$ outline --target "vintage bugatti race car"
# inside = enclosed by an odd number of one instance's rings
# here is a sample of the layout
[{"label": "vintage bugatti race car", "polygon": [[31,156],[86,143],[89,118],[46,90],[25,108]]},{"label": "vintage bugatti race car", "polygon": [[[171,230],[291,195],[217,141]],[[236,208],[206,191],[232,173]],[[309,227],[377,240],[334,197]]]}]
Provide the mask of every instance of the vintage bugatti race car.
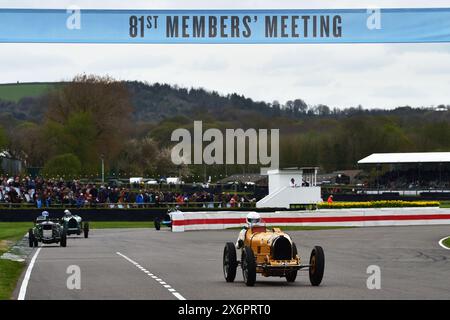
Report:
[{"label": "vintage bugatti race car", "polygon": [[50,219],[47,212],[46,214],[45,210],[42,215],[37,218],[35,222],[35,226],[31,229],[29,229],[28,235],[30,247],[37,247],[39,242],[46,244],[56,243],[57,244],[59,243],[61,247],[66,247],[67,243],[67,236],[66,231],[58,219]]},{"label": "vintage bugatti race car", "polygon": [[246,229],[245,234],[245,240],[237,240],[240,242],[241,257],[240,262],[237,258],[236,247],[234,243],[230,242],[226,243],[223,254],[223,271],[226,282],[233,282],[236,275],[237,267],[240,265],[242,269],[244,281],[247,286],[253,286],[256,281],[256,274],[259,273],[266,277],[272,276],[285,277],[288,282],[295,282],[298,270],[305,269],[309,269],[309,278],[312,285],[317,287],[321,283],[324,272],[325,259],[323,249],[319,246],[315,246],[310,254],[309,264],[302,264],[295,244],[288,235],[283,232],[278,228],[269,229],[264,226],[254,226]]},{"label": "vintage bugatti race car", "polygon": [[61,222],[66,231],[67,235],[71,235],[73,234],[80,235],[82,231],[84,235],[84,238],[88,238],[89,232],[89,223],[87,222],[83,222],[82,218],[76,214],[72,214],[69,210],[65,210],[64,215],[61,220]]}]

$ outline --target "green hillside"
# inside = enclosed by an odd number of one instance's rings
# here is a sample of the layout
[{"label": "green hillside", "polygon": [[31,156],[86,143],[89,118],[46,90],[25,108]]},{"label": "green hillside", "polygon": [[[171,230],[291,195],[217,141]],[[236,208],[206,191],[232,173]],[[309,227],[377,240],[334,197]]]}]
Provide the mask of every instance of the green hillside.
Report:
[{"label": "green hillside", "polygon": [[0,84],[0,99],[3,100],[17,102],[24,97],[34,97],[42,95],[55,85],[54,83],[13,83],[9,84]]}]

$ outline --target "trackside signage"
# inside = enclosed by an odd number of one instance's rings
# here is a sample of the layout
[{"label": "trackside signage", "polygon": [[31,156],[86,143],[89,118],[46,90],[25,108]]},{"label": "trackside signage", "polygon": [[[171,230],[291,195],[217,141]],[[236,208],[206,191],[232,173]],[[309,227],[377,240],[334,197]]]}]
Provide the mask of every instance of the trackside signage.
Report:
[{"label": "trackside signage", "polygon": [[11,43],[17,42],[56,43],[216,43],[353,43],[379,43],[450,42],[450,8],[380,9],[382,8],[307,10],[91,10],[73,6],[66,9],[0,9],[0,42]]}]

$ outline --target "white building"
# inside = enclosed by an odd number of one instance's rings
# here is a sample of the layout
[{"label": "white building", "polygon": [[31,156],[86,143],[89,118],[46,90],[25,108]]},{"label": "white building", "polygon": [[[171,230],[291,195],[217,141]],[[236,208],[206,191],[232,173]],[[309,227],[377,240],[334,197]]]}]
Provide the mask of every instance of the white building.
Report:
[{"label": "white building", "polygon": [[317,167],[307,167],[309,168],[291,169],[279,169],[267,171],[268,179],[269,194],[261,200],[257,202],[256,206],[259,208],[267,207],[276,208],[290,208],[291,206],[300,205],[316,204],[322,202],[321,195],[321,188],[317,186]]}]

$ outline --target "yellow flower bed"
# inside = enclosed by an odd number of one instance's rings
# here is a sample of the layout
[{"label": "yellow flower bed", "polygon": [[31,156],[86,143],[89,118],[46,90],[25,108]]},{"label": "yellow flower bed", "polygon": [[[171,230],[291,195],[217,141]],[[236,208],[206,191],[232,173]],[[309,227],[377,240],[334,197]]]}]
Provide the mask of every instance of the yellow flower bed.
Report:
[{"label": "yellow flower bed", "polygon": [[364,208],[399,207],[432,207],[441,205],[438,201],[414,201],[392,200],[386,201],[378,201],[356,202],[336,202],[330,203],[324,202],[317,205],[319,209],[333,209],[356,208]]}]

